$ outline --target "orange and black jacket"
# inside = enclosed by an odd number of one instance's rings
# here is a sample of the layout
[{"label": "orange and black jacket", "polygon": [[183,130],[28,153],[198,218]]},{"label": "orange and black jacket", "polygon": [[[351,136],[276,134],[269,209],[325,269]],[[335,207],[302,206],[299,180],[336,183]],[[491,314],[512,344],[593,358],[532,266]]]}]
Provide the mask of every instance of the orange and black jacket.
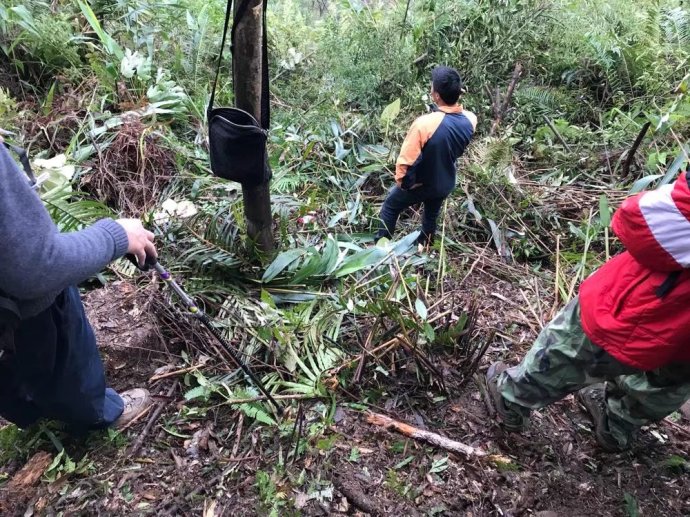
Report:
[{"label": "orange and black jacket", "polygon": [[396,165],[395,181],[404,191],[423,185],[431,197],[447,197],[455,187],[456,177],[455,161],[463,154],[473,135],[477,121],[476,116],[471,112],[464,110],[461,105],[439,107],[435,112],[418,117],[412,125],[403,143]]}]

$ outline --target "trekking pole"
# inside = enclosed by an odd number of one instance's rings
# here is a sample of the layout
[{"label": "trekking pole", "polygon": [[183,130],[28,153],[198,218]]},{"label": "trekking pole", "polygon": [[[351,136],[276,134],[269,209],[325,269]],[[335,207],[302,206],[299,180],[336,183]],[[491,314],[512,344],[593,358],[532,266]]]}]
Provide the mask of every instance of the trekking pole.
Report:
[{"label": "trekking pole", "polygon": [[167,285],[182,301],[190,315],[201,322],[211,333],[226,352],[228,352],[234,361],[266,397],[269,402],[273,405],[279,417],[283,415],[283,410],[278,404],[262,382],[256,376],[245,362],[240,358],[238,354],[227,342],[223,337],[218,329],[214,327],[210,318],[203,310],[199,308],[191,296],[188,295],[177,282],[173,279],[171,274],[159,263],[157,259],[149,256],[146,257],[146,261],[143,267],[139,265],[135,257],[127,254],[127,258],[143,271],[147,271],[152,267],[158,273],[160,277]]}]

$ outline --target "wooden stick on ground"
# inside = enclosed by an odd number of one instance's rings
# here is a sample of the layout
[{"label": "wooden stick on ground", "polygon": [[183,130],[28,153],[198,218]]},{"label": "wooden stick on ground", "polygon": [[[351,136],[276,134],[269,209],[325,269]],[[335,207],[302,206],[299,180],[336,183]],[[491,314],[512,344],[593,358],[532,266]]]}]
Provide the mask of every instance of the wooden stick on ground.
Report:
[{"label": "wooden stick on ground", "polygon": [[386,428],[388,430],[393,430],[411,438],[429,443],[445,450],[456,453],[462,454],[469,458],[474,457],[486,457],[487,453],[479,449],[445,437],[433,432],[425,431],[409,425],[405,423],[397,421],[385,415],[374,413],[370,413],[367,417],[367,422],[376,425]]},{"label": "wooden stick on ground", "polygon": [[[138,452],[150,430],[160,417],[165,406],[166,405],[160,402],[149,419],[145,427],[139,435],[130,450],[128,454],[130,457],[134,457]],[[172,397],[179,383],[178,381],[175,381],[165,396],[168,398]]]}]

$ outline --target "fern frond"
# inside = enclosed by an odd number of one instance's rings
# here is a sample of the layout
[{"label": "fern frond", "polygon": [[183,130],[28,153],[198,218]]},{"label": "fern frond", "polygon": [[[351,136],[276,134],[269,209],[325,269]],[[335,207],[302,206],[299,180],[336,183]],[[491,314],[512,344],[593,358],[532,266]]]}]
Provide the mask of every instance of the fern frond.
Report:
[{"label": "fern frond", "polygon": [[91,200],[84,199],[84,194],[72,192],[68,184],[64,186],[51,190],[42,197],[42,199],[51,217],[55,223],[62,232],[76,231],[93,222],[99,219],[112,216],[113,214],[106,206],[99,202]]}]

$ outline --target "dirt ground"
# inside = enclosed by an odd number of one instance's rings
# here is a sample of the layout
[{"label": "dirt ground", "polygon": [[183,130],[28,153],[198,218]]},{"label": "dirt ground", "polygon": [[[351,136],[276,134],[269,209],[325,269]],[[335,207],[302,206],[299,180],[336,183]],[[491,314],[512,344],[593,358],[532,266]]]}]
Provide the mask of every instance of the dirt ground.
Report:
[{"label": "dirt ground", "polygon": [[[323,419],[330,406],[320,401],[303,405],[303,424],[282,426],[279,433],[258,425],[225,406],[199,409],[183,400],[185,377],[172,371],[181,367],[180,345],[163,338],[149,304],[157,294],[123,281],[91,292],[86,298],[89,315],[101,344],[109,380],[117,390],[146,384],[157,397],[157,406],[118,437],[101,431],[86,438],[63,436],[62,443],[74,461],[87,457],[93,464],[89,471],[48,478],[44,472],[56,452],[48,441],[1,467],[7,481],[0,489],[2,515],[319,515],[592,516],[677,516],[690,514],[690,484],[686,473],[690,426],[686,421],[664,422],[644,430],[633,450],[615,455],[602,452],[595,446],[589,422],[570,397],[535,415],[530,430],[522,435],[508,435],[493,421],[479,382],[492,359],[517,362],[540,327],[537,312],[546,319],[554,301],[543,298],[537,303],[538,286],[531,294],[489,274],[479,274],[465,290],[479,295],[478,325],[497,331],[477,376],[460,389],[451,387],[447,396],[434,389],[418,385],[412,372],[401,369],[397,378],[385,382],[363,381],[357,393],[338,393],[332,420]],[[360,401],[367,401],[369,409],[509,459],[507,463],[452,454],[368,423]],[[452,378],[453,354],[436,358]],[[153,375],[169,376],[150,382]],[[159,405],[160,417],[152,419]]]}]

